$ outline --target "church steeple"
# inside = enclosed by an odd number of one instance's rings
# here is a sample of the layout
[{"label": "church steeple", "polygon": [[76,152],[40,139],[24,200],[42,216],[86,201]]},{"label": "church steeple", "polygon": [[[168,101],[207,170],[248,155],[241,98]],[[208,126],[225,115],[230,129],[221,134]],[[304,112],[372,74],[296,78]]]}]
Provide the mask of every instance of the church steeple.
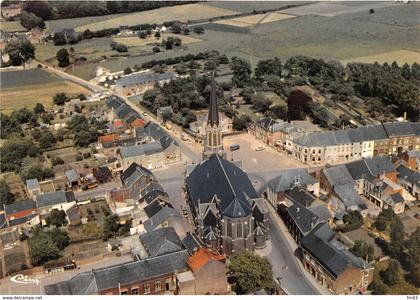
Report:
[{"label": "church steeple", "polygon": [[211,85],[209,104],[209,108],[207,124],[206,129],[206,137],[203,155],[203,159],[207,159],[213,154],[215,153],[225,158],[225,153],[223,147],[222,135],[221,128],[219,120],[219,115],[217,101],[216,90],[214,78],[212,78]]},{"label": "church steeple", "polygon": [[208,119],[207,123],[211,125],[209,126],[219,125],[219,119],[218,106],[217,101],[215,83],[214,78],[213,76],[211,83],[210,99],[209,108]]}]

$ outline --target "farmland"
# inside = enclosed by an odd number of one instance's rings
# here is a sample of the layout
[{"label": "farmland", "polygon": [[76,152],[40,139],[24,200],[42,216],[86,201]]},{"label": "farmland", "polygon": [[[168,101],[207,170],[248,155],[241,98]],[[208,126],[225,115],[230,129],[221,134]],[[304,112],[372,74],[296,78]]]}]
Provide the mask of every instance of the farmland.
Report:
[{"label": "farmland", "polygon": [[[112,39],[116,42],[121,43],[129,47],[146,46],[146,45],[159,43],[164,39],[168,39],[166,38],[176,36],[173,34],[162,34],[160,39],[156,39],[154,36],[150,36],[144,39],[142,39],[138,37],[119,37]],[[176,35],[182,40],[182,44],[187,44],[199,42],[202,40],[200,39],[189,36],[183,35]]]},{"label": "farmland", "polygon": [[26,107],[32,108],[37,102],[43,103],[47,107],[52,107],[52,97],[59,92],[64,92],[70,95],[76,95],[82,93],[88,93],[88,90],[71,82],[67,82],[40,69],[33,69],[31,70],[1,72],[1,111],[7,113],[19,108]]},{"label": "farmland", "polygon": [[218,16],[231,15],[237,12],[221,8],[209,6],[204,4],[187,4],[185,5],[181,5],[169,7],[165,7],[154,10],[128,14],[110,19],[93,23],[75,28],[76,31],[83,31],[89,28],[91,30],[97,30],[114,27],[118,27],[122,25],[126,25],[130,26],[137,25],[141,23],[155,23],[159,24],[164,22],[173,20],[186,21],[194,19],[210,18]]},{"label": "farmland", "polygon": [[10,21],[8,22],[1,22],[0,24],[1,30],[8,32],[26,31],[27,31],[27,29],[23,27],[20,23],[20,21]]},{"label": "farmland", "polygon": [[[101,65],[115,72],[147,61],[166,58],[213,49],[232,57],[237,56],[248,59],[254,67],[258,60],[277,56],[283,60],[296,55],[305,55],[330,60],[371,62],[377,60],[381,62],[395,60],[400,64],[419,62],[420,37],[418,12],[420,4],[416,3],[403,4],[390,2],[384,3],[374,2],[357,6],[352,3],[342,2],[338,3],[313,3],[267,13],[227,19],[202,24],[206,32],[202,35],[192,34],[188,36],[178,35],[186,46],[181,48],[154,54],[151,50],[151,44],[155,43],[155,39],[119,38],[114,39],[129,45],[128,57],[121,58],[109,57],[117,53],[109,47],[112,38],[85,40],[73,46],[78,56],[85,56],[88,62],[69,69],[68,72],[86,79],[94,78],[96,66]],[[220,15],[224,13],[249,12],[255,9],[274,9],[287,6],[290,2],[260,2],[210,2],[205,4],[193,4],[163,8],[151,11],[131,14],[124,16],[118,15],[106,20],[116,22],[130,16],[148,15],[146,19],[137,19],[135,23],[146,23],[159,12],[163,13],[155,21],[182,18],[181,8],[190,12],[189,19],[197,19],[203,16],[203,8],[210,8],[208,17],[212,14],[216,15],[215,7]],[[45,45],[37,45],[37,58],[55,64],[55,54],[61,47],[49,43]],[[368,13],[370,6],[375,8],[375,14]],[[101,60],[102,55],[106,55],[109,59]],[[111,23],[105,27],[112,27]],[[169,11],[173,12],[171,17]]]}]

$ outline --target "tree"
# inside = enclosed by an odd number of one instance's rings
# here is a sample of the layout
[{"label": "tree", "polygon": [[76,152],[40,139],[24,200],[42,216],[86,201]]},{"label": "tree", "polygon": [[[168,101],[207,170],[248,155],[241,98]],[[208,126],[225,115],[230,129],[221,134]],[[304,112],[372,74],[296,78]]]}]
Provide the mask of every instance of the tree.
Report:
[{"label": "tree", "polygon": [[171,28],[172,33],[179,34],[181,33],[181,26],[178,24],[176,23],[172,25]]},{"label": "tree", "polygon": [[251,67],[249,63],[249,62],[237,57],[232,57],[231,63],[231,67],[233,72],[232,81],[232,83],[238,87],[243,87],[250,83],[251,79]]},{"label": "tree", "polygon": [[115,214],[113,214],[106,217],[105,216],[103,227],[103,239],[106,240],[113,238],[117,236],[118,230],[120,226],[119,221],[119,216]]},{"label": "tree", "polygon": [[56,53],[56,57],[58,62],[58,66],[64,68],[62,67],[67,67],[70,63],[69,57],[69,53],[67,49],[63,48]]},{"label": "tree", "polygon": [[248,126],[251,121],[251,118],[247,115],[242,115],[238,117],[236,116],[234,116],[232,124],[233,128],[234,129],[238,131],[246,130]]},{"label": "tree", "polygon": [[160,48],[158,46],[154,46],[152,49],[153,52],[155,53],[159,53],[160,52]]},{"label": "tree", "polygon": [[48,235],[49,234],[51,239],[57,246],[60,251],[65,249],[70,243],[70,239],[67,232],[64,230],[57,228],[51,229],[53,230],[48,231]]},{"label": "tree", "polygon": [[53,39],[54,45],[59,46],[68,44],[64,33],[62,32],[56,32],[53,37]]},{"label": "tree", "polygon": [[44,105],[41,103],[36,103],[34,109],[34,113],[37,114],[44,113],[45,111]]},{"label": "tree", "polygon": [[22,26],[28,29],[31,29],[37,27],[41,28],[45,28],[45,24],[43,20],[35,15],[36,14],[25,12],[27,11],[23,11],[20,17],[20,22]]},{"label": "tree", "polygon": [[53,146],[57,141],[55,136],[48,130],[45,130],[41,135],[39,139],[39,144],[42,149],[47,149]]},{"label": "tree", "polygon": [[54,241],[51,239],[49,234],[45,233],[38,229],[32,237],[30,237],[28,241],[29,251],[32,263],[35,266],[41,265],[47,261],[59,258],[60,254],[60,250]]},{"label": "tree", "polygon": [[3,206],[6,204],[10,204],[14,202],[15,200],[15,195],[12,193],[11,193],[9,185],[7,184],[5,180],[1,180],[0,183],[0,209],[3,209]]},{"label": "tree", "polygon": [[275,117],[283,120],[287,120],[287,106],[285,105],[274,105],[269,108],[269,112],[271,112]]},{"label": "tree", "polygon": [[185,35],[189,35],[191,31],[189,27],[184,27],[183,32]]},{"label": "tree", "polygon": [[66,216],[66,212],[65,214],[64,210],[53,209],[50,214],[46,219],[46,221],[47,225],[51,225],[53,226],[60,227],[66,225],[68,222]]},{"label": "tree", "polygon": [[229,270],[236,279],[234,288],[237,294],[251,294],[257,291],[271,289],[274,287],[272,270],[272,266],[266,257],[262,257],[249,251],[246,251],[236,254],[231,257],[231,261],[229,265]]},{"label": "tree", "polygon": [[61,93],[56,93],[53,97],[53,103],[60,106],[65,104],[65,103],[69,101],[69,99],[67,95],[63,92],[59,92]]},{"label": "tree", "polygon": [[368,262],[374,259],[374,249],[372,245],[360,240],[356,240],[353,247],[350,250],[353,254],[357,256],[362,258]]},{"label": "tree", "polygon": [[30,59],[34,59],[35,57],[35,47],[28,40],[25,40],[21,41],[10,41],[6,46],[4,50],[9,56],[11,61],[11,65],[17,66],[21,65]]},{"label": "tree", "polygon": [[267,111],[272,103],[273,102],[260,93],[256,94],[251,96],[251,101],[253,105],[253,107],[257,112],[261,112],[263,113]]},{"label": "tree", "polygon": [[132,73],[132,69],[130,67],[126,67],[128,68],[124,69],[124,74],[127,75]]},{"label": "tree", "polygon": [[375,221],[373,225],[380,231],[382,231],[386,230],[387,226],[387,222],[386,218],[379,216],[378,216]]},{"label": "tree", "polygon": [[147,37],[147,32],[146,31],[142,31],[137,35],[142,39],[146,39]]},{"label": "tree", "polygon": [[160,39],[161,35],[160,31],[156,31],[154,36],[156,39]]},{"label": "tree", "polygon": [[387,294],[387,288],[386,286],[380,278],[375,278],[371,288],[372,290],[374,295],[383,295]]},{"label": "tree", "polygon": [[195,26],[197,27],[193,27],[193,32],[197,34],[203,34],[204,32],[204,28],[199,26]]},{"label": "tree", "polygon": [[167,50],[169,50],[173,48],[174,41],[170,39],[169,39],[165,41],[164,39],[164,45]]},{"label": "tree", "polygon": [[386,282],[391,285],[394,285],[399,281],[400,277],[400,264],[397,260],[393,259],[391,259],[389,263],[388,267],[385,273],[384,272]]},{"label": "tree", "polygon": [[280,59],[276,57],[275,59],[261,60],[259,61],[256,68],[255,69],[255,77],[260,78],[267,75],[274,75],[281,76],[282,74],[282,65]]},{"label": "tree", "polygon": [[31,13],[35,15],[43,20],[50,20],[54,18],[54,15],[53,8],[52,4],[47,1],[28,1],[23,3],[23,5],[22,10],[26,12]]},{"label": "tree", "polygon": [[18,171],[22,163],[23,158],[27,157],[28,151],[32,145],[31,141],[27,138],[23,138],[23,137],[17,134],[9,135],[9,138],[5,141],[0,149],[1,150],[0,157],[1,162],[0,167],[2,172],[9,171]]},{"label": "tree", "polygon": [[93,33],[88,29],[86,29],[82,34],[82,38],[85,39],[92,39],[93,37]]}]

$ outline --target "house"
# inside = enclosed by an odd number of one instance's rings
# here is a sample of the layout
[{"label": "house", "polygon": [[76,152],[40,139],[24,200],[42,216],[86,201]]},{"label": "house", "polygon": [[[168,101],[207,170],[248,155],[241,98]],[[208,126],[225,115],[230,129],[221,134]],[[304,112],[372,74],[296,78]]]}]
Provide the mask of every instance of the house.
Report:
[{"label": "house", "polygon": [[326,288],[333,294],[352,294],[365,293],[369,285],[373,280],[373,275],[374,269],[372,264],[367,263],[362,259],[353,255],[344,245],[335,238],[335,234],[326,223],[320,223],[308,234],[302,237],[300,248],[302,252],[302,259],[304,267],[318,282],[318,283]]},{"label": "house", "polygon": [[286,192],[292,189],[297,186],[302,187],[308,192],[312,192],[317,197],[319,194],[320,183],[313,177],[304,169],[292,169],[282,171],[279,176],[269,181],[267,185],[267,189],[265,193],[268,200],[276,209],[277,205],[286,200]]},{"label": "house", "polygon": [[178,286],[179,295],[221,295],[230,293],[230,288],[227,279],[226,260],[224,256],[205,248],[200,248],[195,254],[188,258],[187,262],[193,276],[189,276],[190,280],[185,280],[185,273],[181,273],[177,276]]},{"label": "house", "polygon": [[163,149],[164,155],[164,163],[167,164],[180,161],[182,159],[180,147],[178,143],[159,125],[153,122],[150,122],[144,126],[144,131],[149,137],[155,141],[160,143]]},{"label": "house", "polygon": [[290,233],[296,242],[300,244],[301,239],[313,230],[315,226],[319,224],[319,217],[310,210],[306,208],[302,205],[298,203],[295,203],[291,206],[286,208],[285,213],[283,216],[283,219]]},{"label": "house", "polygon": [[397,168],[398,176],[398,182],[405,188],[418,200],[420,200],[420,173],[407,167],[403,165],[401,165]]},{"label": "house", "polygon": [[253,251],[257,247],[263,245],[256,245],[255,230],[260,227],[265,228],[267,219],[267,209],[263,199],[259,198],[246,173],[233,163],[224,159],[217,154],[213,154],[206,160],[197,165],[186,177],[186,187],[188,200],[196,221],[196,226],[201,240],[210,247],[221,250],[225,254],[229,255],[233,252],[244,250]]},{"label": "house", "polygon": [[110,198],[115,202],[128,202],[126,201],[137,202],[146,194],[147,190],[146,190],[149,185],[156,180],[155,176],[147,169],[133,162],[130,166],[121,173],[120,178],[122,185],[122,187],[118,189],[116,188],[110,191]]},{"label": "house", "polygon": [[153,257],[175,252],[180,251],[184,249],[183,245],[178,235],[173,227],[164,227],[145,233],[141,234],[139,238],[149,257]]},{"label": "house", "polygon": [[44,291],[46,295],[148,295],[175,294],[176,290],[176,274],[187,271],[188,270],[187,259],[189,256],[186,249],[176,252],[112,266],[101,268],[78,274],[68,280],[45,286]]},{"label": "house", "polygon": [[109,168],[105,166],[100,166],[99,168],[95,169],[94,168],[93,174],[97,181],[98,182],[102,184],[108,182],[112,180],[113,178],[112,174]]},{"label": "house", "polygon": [[40,195],[36,197],[36,204],[40,217],[44,218],[48,216],[52,209],[66,210],[75,204],[75,197],[72,191],[67,192],[63,191],[55,191],[57,192],[52,192]]},{"label": "house", "polygon": [[111,113],[114,117],[123,121],[127,124],[132,124],[135,120],[139,119],[143,119],[141,115],[127,104],[125,102],[123,99],[115,95],[110,95],[106,100],[106,105],[110,110],[111,108]]},{"label": "house", "polygon": [[68,185],[72,188],[71,189],[75,188],[78,189],[80,182],[80,176],[76,170],[74,169],[70,169],[72,170],[65,171],[65,176],[67,180]]},{"label": "house", "polygon": [[176,77],[174,73],[165,73],[143,72],[127,75],[115,81],[115,89],[117,93],[121,96],[126,97],[135,95],[143,93],[149,89],[153,88],[154,85],[158,83],[161,84],[168,82]]},{"label": "house", "polygon": [[11,227],[21,225],[23,225],[37,217],[37,213],[36,204],[33,200],[23,200],[21,201],[17,201],[13,203],[4,205],[5,216],[5,220],[7,223],[7,227]]},{"label": "house", "polygon": [[184,238],[182,239],[182,243],[189,253],[191,255],[195,254],[198,250],[204,247],[204,246],[200,241],[196,235],[194,233],[188,232]]},{"label": "house", "polygon": [[122,147],[117,151],[119,155],[121,162],[123,168],[126,168],[133,163],[143,166],[147,167],[149,169],[161,168],[163,166],[164,156],[164,152],[162,146],[159,142],[152,142],[150,143],[130,146]]},{"label": "house", "polygon": [[178,211],[171,207],[166,206],[160,210],[150,218],[146,220],[143,224],[145,229],[149,233],[161,228],[173,227],[178,235],[179,237],[184,237],[186,233],[183,224],[183,218],[178,212]]},{"label": "house", "polygon": [[402,159],[407,162],[409,168],[414,169],[412,170],[420,171],[420,150],[413,150],[409,151],[406,151],[401,154]]},{"label": "house", "polygon": [[40,186],[37,178],[32,178],[34,179],[28,179],[26,180],[26,184],[28,196],[29,198],[34,199],[39,195],[42,193],[41,188]]}]

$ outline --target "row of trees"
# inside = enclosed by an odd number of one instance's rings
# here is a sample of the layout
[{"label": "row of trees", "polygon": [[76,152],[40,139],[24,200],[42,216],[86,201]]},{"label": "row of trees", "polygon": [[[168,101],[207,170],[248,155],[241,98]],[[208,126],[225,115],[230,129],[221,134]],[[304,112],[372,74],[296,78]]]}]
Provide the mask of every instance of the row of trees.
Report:
[{"label": "row of trees", "polygon": [[126,1],[122,2],[118,1],[92,2],[82,1],[27,1],[29,2],[24,2],[23,11],[34,14],[35,15],[43,20],[47,20],[67,18],[73,18],[89,16],[95,16],[111,14],[135,12],[136,11],[145,11],[162,7],[184,4],[189,2],[183,1]]}]

